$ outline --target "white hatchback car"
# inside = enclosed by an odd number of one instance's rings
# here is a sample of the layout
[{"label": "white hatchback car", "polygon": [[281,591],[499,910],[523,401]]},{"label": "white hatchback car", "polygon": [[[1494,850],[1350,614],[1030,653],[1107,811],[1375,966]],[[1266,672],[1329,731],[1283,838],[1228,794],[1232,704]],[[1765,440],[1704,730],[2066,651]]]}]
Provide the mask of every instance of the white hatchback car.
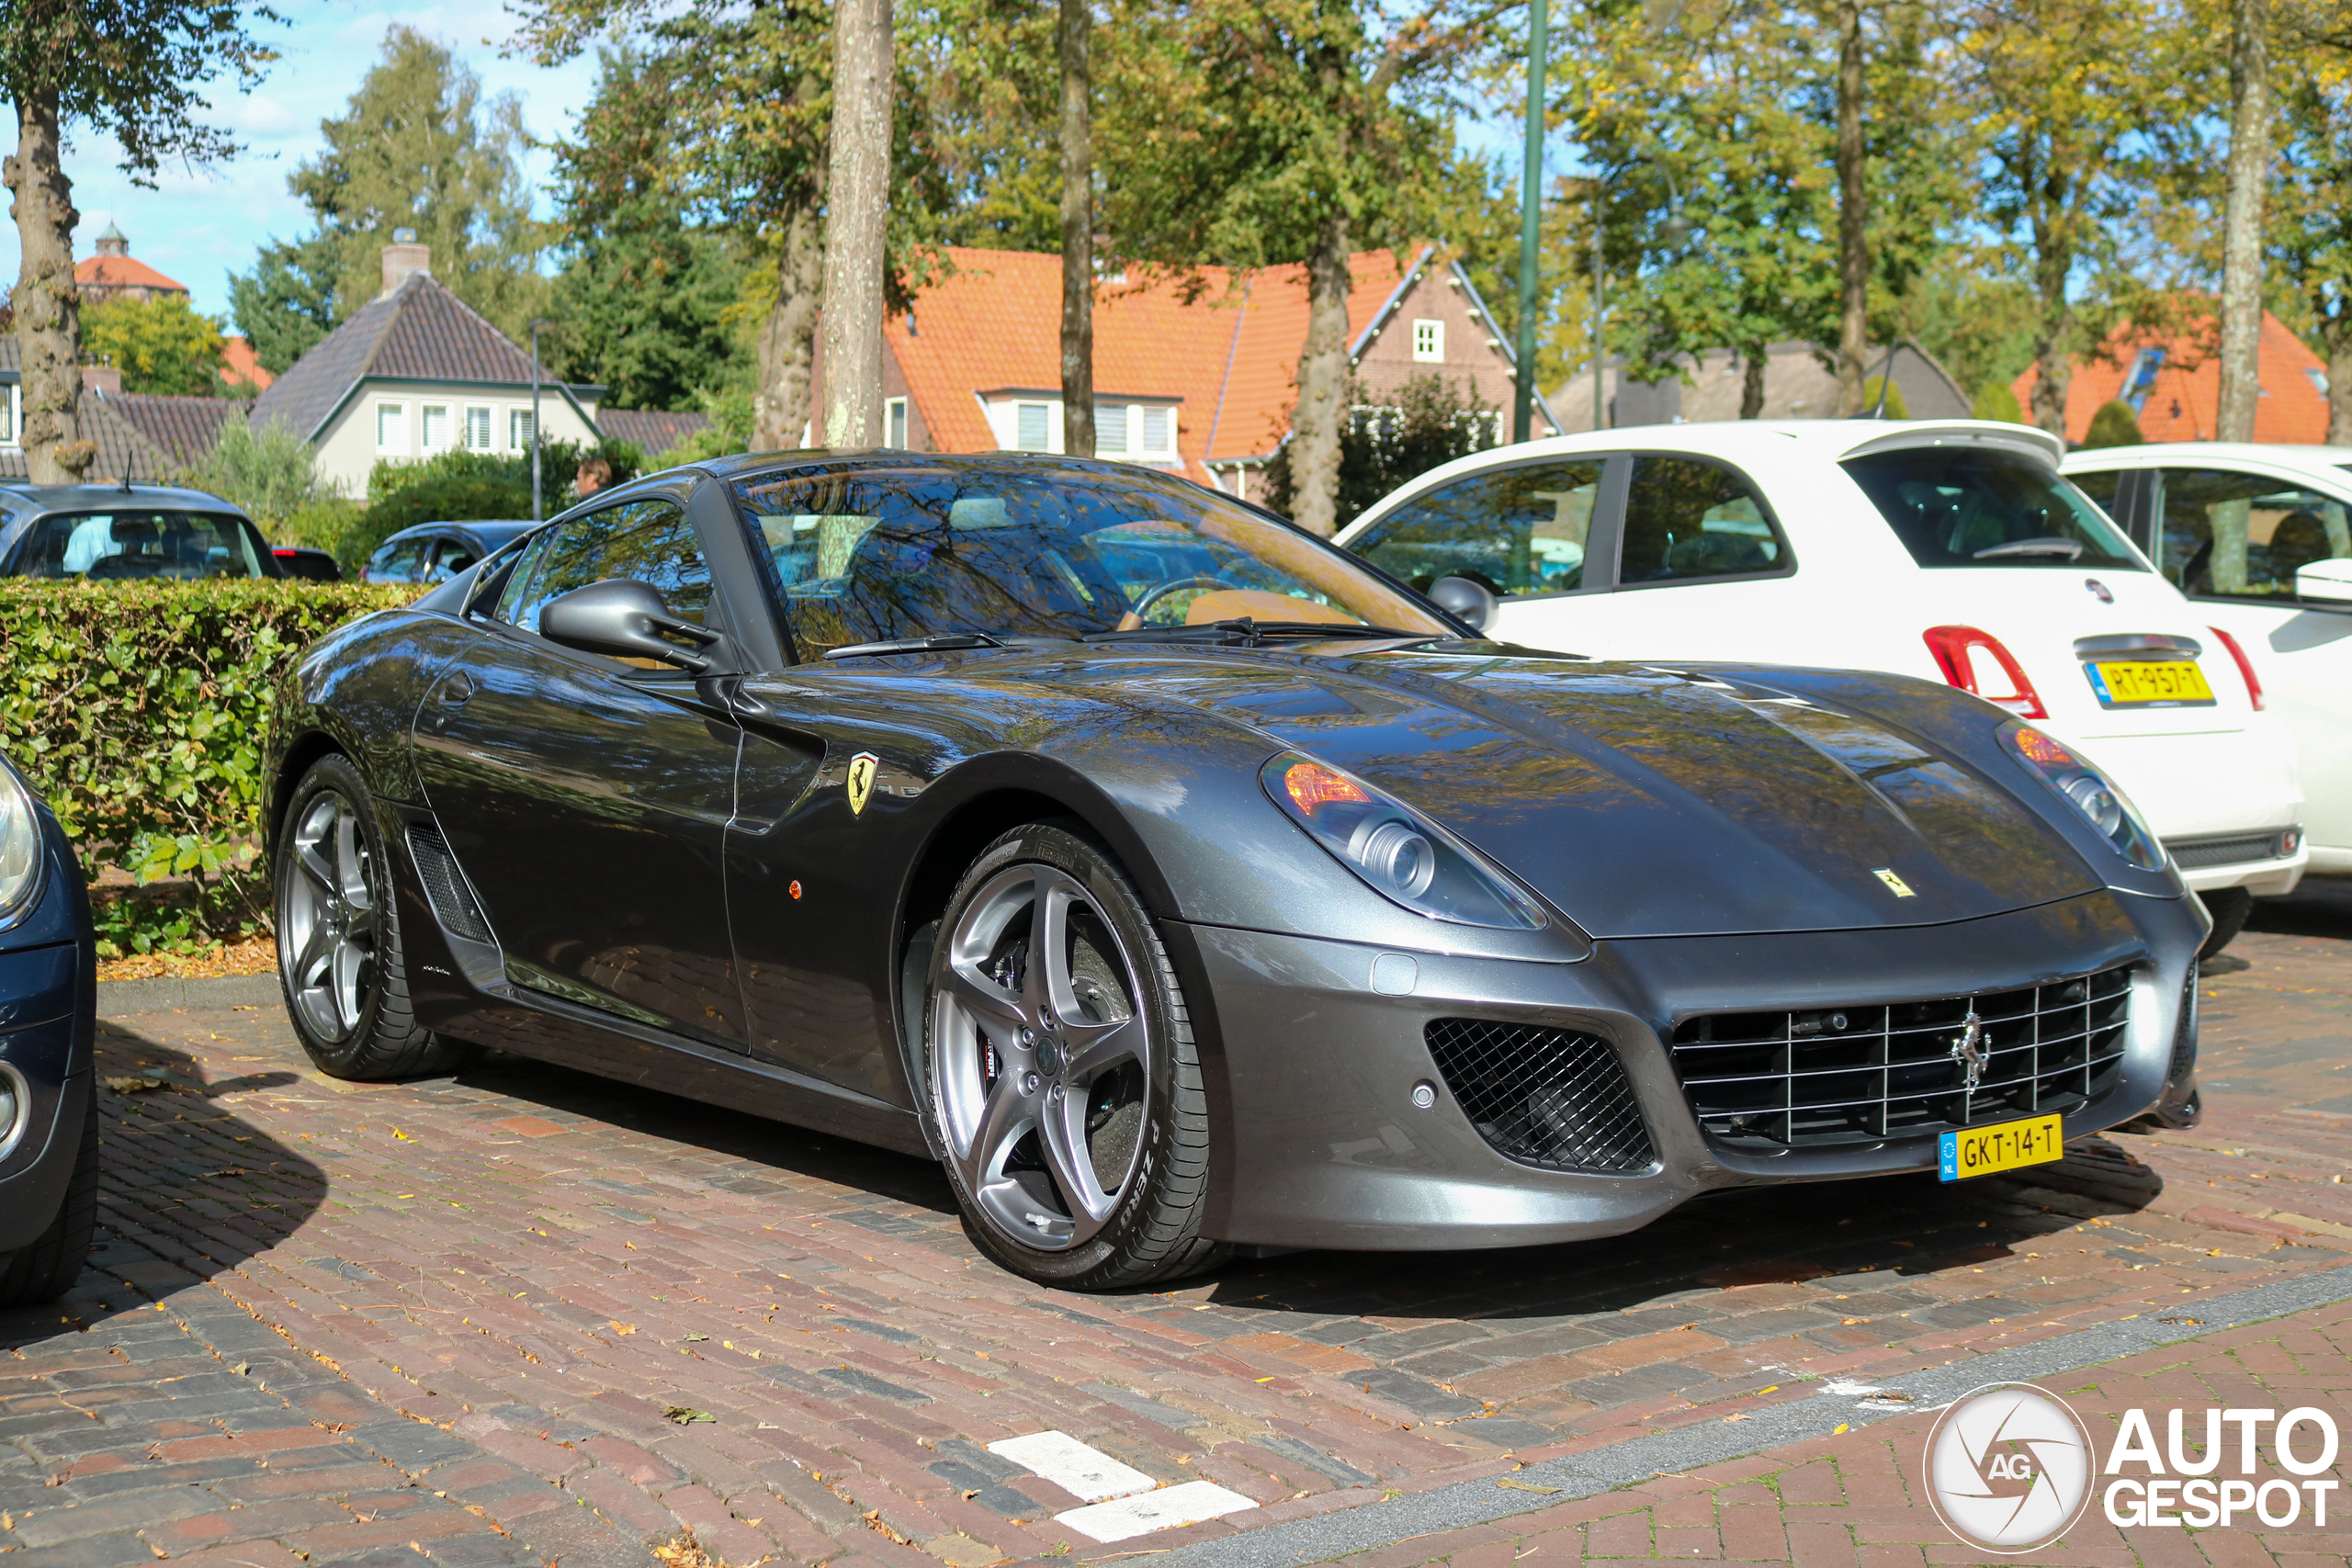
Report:
[{"label": "white hatchback car", "polygon": [[2189,601],[2056,469],[2064,449],[2053,436],[2019,425],[1972,421],[1821,421],[1698,423],[1605,431],[1491,449],[1436,468],[1385,498],[1340,534],[1338,542],[1427,591],[1445,577],[1468,578],[1495,597],[1484,626],[1501,638],[1611,659],[1750,660],[1892,671],[1947,682],[2037,722],[2102,765],[2142,810],[2215,916],[2213,952],[2243,924],[2255,895],[2290,893],[2304,872],[2303,797],[2290,738],[2260,705],[2258,677],[2241,643]]},{"label": "white hatchback car", "polygon": [[2352,875],[2352,448],[2202,443],[2176,443],[2088,450],[2068,457],[2063,471],[2098,500],[2211,625],[2228,630],[2258,659],[2271,706],[2296,739],[2307,798],[2305,824],[2312,871]]}]

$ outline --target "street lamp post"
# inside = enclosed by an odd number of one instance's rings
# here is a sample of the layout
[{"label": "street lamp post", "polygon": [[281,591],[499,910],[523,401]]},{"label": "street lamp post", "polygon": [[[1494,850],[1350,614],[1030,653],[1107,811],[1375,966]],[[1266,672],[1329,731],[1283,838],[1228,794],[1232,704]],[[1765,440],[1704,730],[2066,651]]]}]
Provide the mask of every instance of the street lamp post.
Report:
[{"label": "street lamp post", "polygon": [[531,466],[532,519],[535,525],[543,520],[543,496],[541,459],[540,382],[539,334],[541,327],[551,323],[545,318],[534,318],[528,323],[531,335],[532,380],[531,400]]},{"label": "street lamp post", "polygon": [[1535,389],[1542,161],[1546,113],[1547,24],[1550,0],[1531,0],[1524,169],[1522,182],[1522,213],[1518,294],[1518,326],[1513,420],[1513,442],[1531,439]]}]

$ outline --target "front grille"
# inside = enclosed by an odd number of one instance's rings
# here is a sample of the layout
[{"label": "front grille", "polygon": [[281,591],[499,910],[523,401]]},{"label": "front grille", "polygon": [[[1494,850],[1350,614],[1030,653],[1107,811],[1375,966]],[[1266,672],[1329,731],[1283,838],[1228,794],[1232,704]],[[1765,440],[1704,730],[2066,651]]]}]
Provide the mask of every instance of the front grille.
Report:
[{"label": "front grille", "polygon": [[2294,852],[2283,844],[2281,833],[2267,833],[2184,840],[2169,840],[2165,846],[2181,870],[2189,870],[2282,858]]},{"label": "front grille", "polygon": [[437,829],[413,825],[409,829],[409,843],[425,896],[444,927],[455,936],[483,943],[493,942],[492,932],[454,856]]},{"label": "front grille", "polygon": [[[1676,1031],[1671,1051],[1688,1100],[1703,1130],[1721,1143],[1753,1148],[1824,1145],[1924,1135],[2005,1116],[2069,1111],[2112,1087],[2120,1073],[2130,1006],[2130,969],[2119,967],[2082,977],[1996,993],[1877,1006],[1706,1015],[1685,1021]],[[1973,1079],[1962,1043],[1973,1039],[1977,1066]]]},{"label": "front grille", "polygon": [[1549,1169],[1611,1174],[1637,1173],[1650,1168],[1657,1160],[1635,1094],[1614,1048],[1599,1038],[1547,1027],[1467,1019],[1438,1019],[1426,1025],[1425,1041],[1447,1088],[1487,1144],[1513,1161]]}]

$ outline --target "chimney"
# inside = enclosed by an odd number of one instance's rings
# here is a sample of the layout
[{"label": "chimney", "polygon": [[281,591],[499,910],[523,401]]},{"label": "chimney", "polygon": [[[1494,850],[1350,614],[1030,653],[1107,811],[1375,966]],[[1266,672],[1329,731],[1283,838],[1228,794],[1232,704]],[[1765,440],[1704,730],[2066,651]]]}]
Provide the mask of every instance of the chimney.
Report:
[{"label": "chimney", "polygon": [[106,396],[119,396],[122,391],[122,380],[120,368],[110,366],[85,365],[80,368],[85,389],[95,390]]},{"label": "chimney", "polygon": [[392,230],[391,242],[381,252],[382,294],[388,297],[412,275],[421,273],[430,275],[430,248],[417,243],[415,231],[406,227]]}]

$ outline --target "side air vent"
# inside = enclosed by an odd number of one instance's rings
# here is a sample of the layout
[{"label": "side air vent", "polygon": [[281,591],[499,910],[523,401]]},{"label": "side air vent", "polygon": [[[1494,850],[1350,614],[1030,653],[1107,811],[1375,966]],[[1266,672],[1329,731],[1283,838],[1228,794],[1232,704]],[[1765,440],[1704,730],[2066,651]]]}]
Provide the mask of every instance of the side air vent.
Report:
[{"label": "side air vent", "polygon": [[2167,1073],[2167,1084],[2177,1086],[2184,1080],[2195,1066],[2199,1041],[2199,1018],[2198,976],[2192,964],[2182,992],[2173,1049]]},{"label": "side air vent", "polygon": [[1657,1162],[1634,1090],[1613,1047],[1597,1037],[1546,1027],[1468,1019],[1438,1019],[1426,1025],[1425,1040],[1449,1090],[1489,1145],[1513,1161],[1550,1169],[1610,1174],[1640,1174]]},{"label": "side air vent", "polygon": [[491,930],[454,856],[439,832],[433,828],[413,825],[409,828],[409,842],[424,890],[438,919],[452,935],[485,944],[495,943]]}]

